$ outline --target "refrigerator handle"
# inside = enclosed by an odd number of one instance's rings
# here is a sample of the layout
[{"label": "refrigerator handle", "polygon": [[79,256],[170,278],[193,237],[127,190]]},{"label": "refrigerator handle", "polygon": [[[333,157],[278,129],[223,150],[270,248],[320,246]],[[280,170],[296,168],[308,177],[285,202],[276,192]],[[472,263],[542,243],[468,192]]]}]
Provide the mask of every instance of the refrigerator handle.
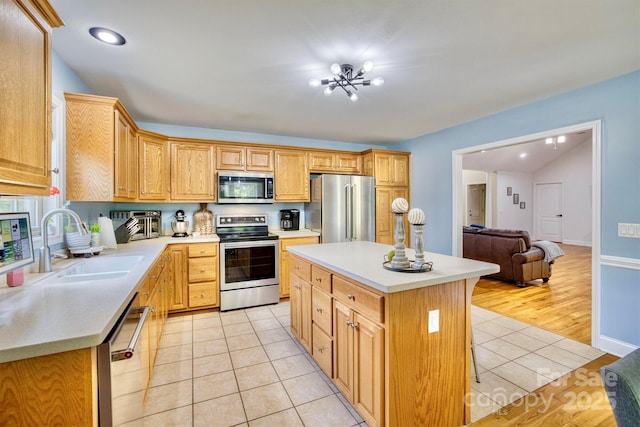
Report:
[{"label": "refrigerator handle", "polygon": [[358,237],[355,235],[356,231],[354,225],[355,224],[354,217],[354,193],[356,185],[357,184],[351,184],[350,193],[350,212],[351,236],[350,236],[352,241],[356,239]]},{"label": "refrigerator handle", "polygon": [[352,226],[351,219],[352,219],[351,212],[351,204],[352,200],[351,199],[350,184],[344,184],[345,206],[345,240],[350,242],[352,233],[351,226]]}]

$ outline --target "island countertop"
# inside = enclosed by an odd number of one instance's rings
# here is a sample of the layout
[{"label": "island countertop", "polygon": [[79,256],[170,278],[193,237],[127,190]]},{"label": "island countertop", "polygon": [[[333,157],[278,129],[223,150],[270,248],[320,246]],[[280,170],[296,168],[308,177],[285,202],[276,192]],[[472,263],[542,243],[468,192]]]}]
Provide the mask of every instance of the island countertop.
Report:
[{"label": "island countertop", "polygon": [[[496,264],[428,252],[425,252],[425,262],[433,262],[432,270],[427,272],[413,273],[397,272],[388,270],[383,267],[384,257],[394,246],[364,241],[355,242],[329,243],[293,246],[287,247],[288,251],[351,279],[386,293],[392,293],[492,274],[499,272],[500,267]],[[414,259],[414,253],[413,249],[407,249],[406,254],[410,259]]]}]

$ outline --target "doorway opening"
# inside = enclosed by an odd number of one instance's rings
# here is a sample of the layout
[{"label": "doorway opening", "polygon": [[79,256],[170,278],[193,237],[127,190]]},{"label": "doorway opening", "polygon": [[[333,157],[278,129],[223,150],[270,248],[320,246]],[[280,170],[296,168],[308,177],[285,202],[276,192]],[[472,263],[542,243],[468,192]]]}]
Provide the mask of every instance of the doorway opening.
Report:
[{"label": "doorway opening", "polygon": [[[452,222],[453,226],[452,235],[453,256],[462,256],[462,229],[468,214],[466,207],[466,189],[463,178],[463,157],[468,154],[479,153],[502,147],[510,147],[536,140],[551,138],[559,135],[589,131],[591,135],[591,181],[590,202],[592,210],[591,221],[591,289],[591,346],[602,347],[599,341],[600,331],[600,245],[601,221],[600,217],[601,199],[601,121],[593,121],[563,128],[553,129],[535,134],[531,134],[458,150],[452,151]],[[537,196],[531,194],[532,198]],[[534,234],[539,231],[535,229]]]}]

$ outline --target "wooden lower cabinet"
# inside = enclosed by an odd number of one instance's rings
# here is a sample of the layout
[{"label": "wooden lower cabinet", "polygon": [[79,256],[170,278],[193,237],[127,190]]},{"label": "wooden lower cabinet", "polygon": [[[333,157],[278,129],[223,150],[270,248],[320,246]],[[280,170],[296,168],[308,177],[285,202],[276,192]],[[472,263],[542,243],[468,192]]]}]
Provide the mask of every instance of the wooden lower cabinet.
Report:
[{"label": "wooden lower cabinet", "polygon": [[[469,407],[464,404],[465,397],[470,391],[470,311],[465,304],[475,282],[464,280],[392,293],[384,293],[292,254],[291,259],[291,328],[294,335],[309,352],[317,363],[370,426],[464,425],[470,422]],[[428,311],[439,309],[439,332],[427,333]],[[311,303],[306,298],[308,287],[311,291]]]},{"label": "wooden lower cabinet", "polygon": [[170,312],[178,312],[217,307],[219,306],[219,284],[218,280],[219,264],[218,251],[220,243],[212,242],[205,242],[174,245],[168,245],[172,254],[173,276],[173,295],[170,306]]},{"label": "wooden lower cabinet", "polygon": [[290,254],[287,250],[287,246],[314,244],[319,243],[319,237],[299,237],[295,238],[279,238],[279,268],[280,266],[279,275],[279,288],[280,298],[287,298],[290,294],[290,258]]}]

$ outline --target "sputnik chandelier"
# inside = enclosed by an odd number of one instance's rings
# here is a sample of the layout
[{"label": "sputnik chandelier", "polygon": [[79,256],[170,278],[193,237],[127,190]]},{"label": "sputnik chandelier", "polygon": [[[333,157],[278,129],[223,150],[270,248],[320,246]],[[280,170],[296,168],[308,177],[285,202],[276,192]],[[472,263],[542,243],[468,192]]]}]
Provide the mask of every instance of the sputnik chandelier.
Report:
[{"label": "sputnik chandelier", "polygon": [[384,79],[381,77],[377,77],[371,80],[363,78],[364,74],[373,69],[373,63],[367,60],[363,65],[354,75],[354,67],[349,64],[339,64],[335,63],[331,66],[330,71],[337,76],[326,79],[311,79],[308,84],[312,87],[327,86],[324,91],[325,96],[329,96],[338,87],[345,91],[346,95],[354,102],[358,101],[358,96],[355,92],[358,90],[357,86],[380,86],[384,84]]}]

